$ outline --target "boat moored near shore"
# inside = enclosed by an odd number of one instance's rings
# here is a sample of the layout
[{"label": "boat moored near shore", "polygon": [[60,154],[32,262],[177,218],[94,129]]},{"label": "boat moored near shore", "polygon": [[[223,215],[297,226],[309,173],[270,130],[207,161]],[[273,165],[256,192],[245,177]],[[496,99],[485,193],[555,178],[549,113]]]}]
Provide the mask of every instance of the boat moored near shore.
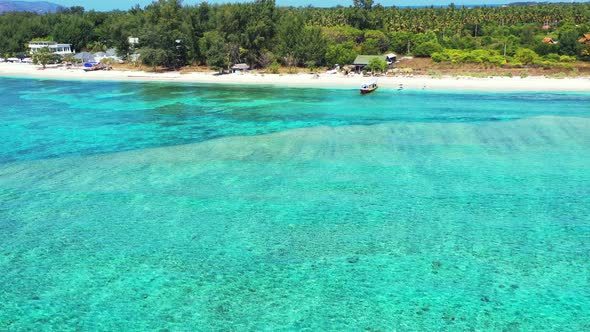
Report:
[{"label": "boat moored near shore", "polygon": [[378,88],[377,81],[374,79],[371,80],[366,82],[365,82],[362,84],[360,90],[361,94],[366,94],[370,93],[374,91]]}]

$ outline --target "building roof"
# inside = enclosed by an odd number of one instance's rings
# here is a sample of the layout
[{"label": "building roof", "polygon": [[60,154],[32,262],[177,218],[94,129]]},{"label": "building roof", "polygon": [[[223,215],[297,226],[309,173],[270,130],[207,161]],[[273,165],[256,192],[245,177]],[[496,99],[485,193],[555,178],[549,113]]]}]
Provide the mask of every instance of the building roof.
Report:
[{"label": "building roof", "polygon": [[95,57],[90,53],[86,52],[80,52],[73,57],[75,58],[84,61],[90,62],[94,62],[95,61]]},{"label": "building roof", "polygon": [[58,43],[54,41],[53,41],[31,41],[30,40],[29,45],[54,45]]},{"label": "building roof", "polygon": [[72,44],[58,43],[54,41],[31,41],[27,44],[29,44],[29,46],[69,46]]},{"label": "building roof", "polygon": [[236,64],[232,66],[232,69],[243,70],[248,70],[249,68],[249,66],[247,64],[243,63],[238,63],[240,64]]},{"label": "building roof", "polygon": [[544,43],[552,44],[556,44],[556,42],[550,37],[545,37],[543,40]]},{"label": "building roof", "polygon": [[580,39],[579,40],[580,43],[585,43],[590,42],[590,34],[584,34],[584,37]]},{"label": "building roof", "polygon": [[354,61],[353,64],[354,65],[360,66],[361,65],[367,65],[372,59],[377,58],[381,59],[385,61],[386,61],[386,56],[384,55],[358,55]]}]

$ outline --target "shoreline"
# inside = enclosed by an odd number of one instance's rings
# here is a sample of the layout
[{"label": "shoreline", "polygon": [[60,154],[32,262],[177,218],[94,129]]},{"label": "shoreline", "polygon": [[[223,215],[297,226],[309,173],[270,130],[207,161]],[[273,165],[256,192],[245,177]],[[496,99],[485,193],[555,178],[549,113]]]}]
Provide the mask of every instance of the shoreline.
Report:
[{"label": "shoreline", "polygon": [[[360,75],[349,76],[321,73],[318,78],[309,73],[301,74],[269,74],[251,73],[218,75],[214,72],[198,72],[184,73],[176,72],[154,73],[138,71],[122,71],[118,70],[85,72],[80,68],[49,67],[41,71],[38,66],[27,64],[0,63],[0,77],[86,81],[159,82],[240,85],[292,87],[336,89],[358,89],[363,81],[369,79]],[[502,77],[496,76],[481,78],[462,76],[443,76],[439,78],[428,76],[390,76],[388,77],[376,77],[380,87],[391,89],[428,90],[461,90],[507,92],[545,91],[552,92],[590,92],[590,77],[564,78],[560,79],[532,76],[524,78],[518,77]]]}]

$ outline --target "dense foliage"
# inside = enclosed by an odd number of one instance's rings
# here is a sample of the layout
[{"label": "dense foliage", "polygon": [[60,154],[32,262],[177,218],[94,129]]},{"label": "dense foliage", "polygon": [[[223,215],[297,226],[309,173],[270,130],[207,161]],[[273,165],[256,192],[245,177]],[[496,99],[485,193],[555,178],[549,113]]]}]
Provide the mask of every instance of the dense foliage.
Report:
[{"label": "dense foliage", "polygon": [[[180,0],[159,0],[144,8],[136,7],[126,11],[100,12],[86,11],[81,7],[72,7],[55,14],[7,13],[0,15],[0,52],[4,55],[13,55],[26,52],[26,43],[31,40],[47,38],[71,44],[76,51],[88,50],[95,51],[113,47],[124,55],[138,52],[146,65],[174,68],[189,64],[206,64],[220,70],[233,63],[245,62],[254,67],[275,66],[279,63],[289,66],[317,66],[350,63],[357,54],[381,54],[385,52],[431,57],[436,61],[464,61],[485,62],[497,65],[512,61],[533,64],[566,56],[590,61],[590,42],[579,42],[585,33],[590,33],[590,4],[543,4],[524,6],[460,8],[453,5],[445,8],[408,8],[384,7],[369,0],[354,0],[351,7],[319,8],[276,7],[274,0],[260,0],[250,3],[210,5],[205,2],[195,6],[183,6]],[[127,39],[131,36],[139,38],[139,45],[130,45]],[[553,44],[542,41],[548,37],[557,42]]]}]

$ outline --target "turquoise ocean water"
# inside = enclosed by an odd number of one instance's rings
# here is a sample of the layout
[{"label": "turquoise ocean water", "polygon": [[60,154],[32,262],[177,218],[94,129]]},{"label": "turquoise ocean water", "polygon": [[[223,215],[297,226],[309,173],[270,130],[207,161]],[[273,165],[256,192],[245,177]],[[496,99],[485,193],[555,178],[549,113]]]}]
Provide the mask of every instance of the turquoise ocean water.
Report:
[{"label": "turquoise ocean water", "polygon": [[360,96],[356,90],[291,89],[287,88],[0,79],[0,331],[586,331],[590,330],[590,93],[403,91],[381,89],[372,95]]}]

